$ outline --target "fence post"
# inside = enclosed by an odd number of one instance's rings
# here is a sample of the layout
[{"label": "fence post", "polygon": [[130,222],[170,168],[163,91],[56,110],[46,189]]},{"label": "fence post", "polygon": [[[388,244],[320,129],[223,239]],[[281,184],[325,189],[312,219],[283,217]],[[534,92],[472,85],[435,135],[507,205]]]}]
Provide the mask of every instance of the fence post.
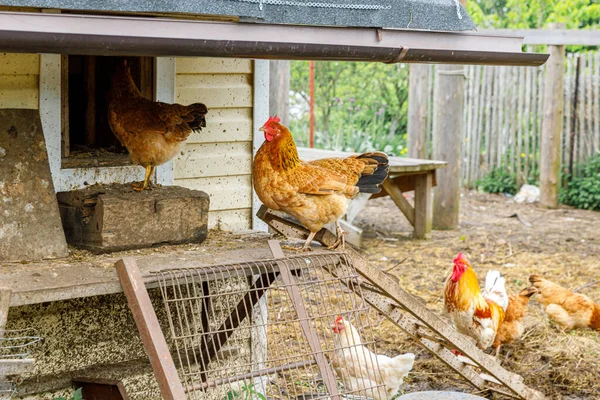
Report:
[{"label": "fence post", "polygon": [[289,102],[290,80],[290,61],[286,60],[270,60],[269,105],[269,116],[278,115],[284,125],[289,126]]},{"label": "fence post", "polygon": [[436,69],[434,96],[433,137],[434,159],[448,162],[447,168],[438,170],[437,185],[435,192],[432,224],[434,229],[444,230],[456,228],[458,224],[460,199],[460,163],[462,143],[464,104],[464,67],[460,65],[440,65]]},{"label": "fence post", "polygon": [[428,91],[428,80],[430,65],[426,64],[410,64],[409,71],[408,121],[407,125],[408,137],[408,156],[414,158],[419,158],[424,159],[428,158],[427,133],[427,113]]},{"label": "fence post", "polygon": [[552,208],[558,208],[559,176],[561,157],[561,136],[563,129],[564,97],[564,79],[565,45],[551,45],[549,48],[550,56],[546,64],[546,74],[544,82],[543,110],[541,132],[540,165],[540,204],[545,207]]}]

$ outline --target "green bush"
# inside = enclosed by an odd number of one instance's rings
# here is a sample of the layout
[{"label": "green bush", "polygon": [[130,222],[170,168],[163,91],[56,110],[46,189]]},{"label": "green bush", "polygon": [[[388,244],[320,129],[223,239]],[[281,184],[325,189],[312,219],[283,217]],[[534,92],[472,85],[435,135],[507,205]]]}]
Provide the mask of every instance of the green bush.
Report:
[{"label": "green bush", "polygon": [[575,177],[567,176],[568,184],[560,190],[559,199],[561,203],[573,206],[577,208],[592,210],[600,210],[600,154],[589,159],[578,166],[579,175]]},{"label": "green bush", "polygon": [[478,180],[476,183],[477,187],[488,193],[505,193],[513,195],[517,193],[516,177],[512,174],[504,169],[500,168],[495,168],[486,175]]}]

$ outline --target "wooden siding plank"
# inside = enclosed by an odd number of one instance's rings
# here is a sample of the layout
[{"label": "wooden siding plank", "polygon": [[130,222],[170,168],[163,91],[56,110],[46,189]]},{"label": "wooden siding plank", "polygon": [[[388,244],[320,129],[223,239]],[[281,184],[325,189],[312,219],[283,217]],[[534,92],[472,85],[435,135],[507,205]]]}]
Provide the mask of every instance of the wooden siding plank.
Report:
[{"label": "wooden siding plank", "polygon": [[0,108],[14,108],[37,109],[39,108],[39,98],[38,83],[39,79],[38,75],[0,75]]},{"label": "wooden siding plank", "polygon": [[189,104],[200,101],[206,104],[209,109],[214,108],[227,108],[252,107],[252,95],[251,76],[239,74],[235,75],[216,75],[177,75],[176,102],[183,104]]},{"label": "wooden siding plank", "polygon": [[239,175],[235,176],[185,179],[176,179],[176,185],[196,190],[201,190],[210,195],[210,210],[213,211],[233,209],[251,208],[252,204],[252,188],[251,175]]},{"label": "wooden siding plank", "polygon": [[40,67],[39,55],[35,54],[0,53],[0,75],[39,75]]},{"label": "wooden siding plank", "polygon": [[176,74],[204,74],[209,73],[220,74],[243,73],[252,74],[252,61],[247,59],[214,58],[202,58],[176,58]]},{"label": "wooden siding plank", "polygon": [[225,142],[235,142],[246,141],[251,142],[253,137],[252,126],[252,111],[249,107],[239,109],[209,109],[207,116],[207,127],[202,129],[200,133],[192,133],[185,143],[187,144]]},{"label": "wooden siding plank", "polygon": [[231,231],[238,231],[247,230],[251,228],[252,213],[251,209],[241,209],[237,210],[209,211],[208,225],[209,229],[217,228],[222,230]]},{"label": "wooden siding plank", "polygon": [[187,145],[182,155],[175,159],[175,179],[192,178],[200,178],[222,176],[247,175],[251,173],[252,153],[252,144],[249,142],[228,142],[224,143],[200,144]]}]

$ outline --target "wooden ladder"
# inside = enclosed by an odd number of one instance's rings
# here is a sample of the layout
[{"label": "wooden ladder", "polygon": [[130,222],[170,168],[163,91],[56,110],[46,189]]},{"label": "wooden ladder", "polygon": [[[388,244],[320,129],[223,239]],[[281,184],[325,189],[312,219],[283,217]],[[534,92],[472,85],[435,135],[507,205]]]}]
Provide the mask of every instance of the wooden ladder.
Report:
[{"label": "wooden ladder", "polygon": [[[343,282],[350,290],[357,291],[360,287],[366,301],[379,312],[405,332],[420,345],[456,372],[477,389],[481,391],[490,391],[513,398],[528,400],[541,400],[546,398],[543,394],[526,386],[521,376],[508,371],[488,355],[476,347],[474,340],[457,332],[436,314],[430,310],[419,300],[404,290],[388,275],[373,265],[356,251],[347,245],[345,252],[350,256],[354,266],[363,279],[362,282],[350,281]],[[279,233],[287,237],[303,239],[307,238],[309,231],[303,227],[271,212],[264,205],[258,211],[257,216]],[[325,246],[333,245],[337,237],[323,228],[314,238]],[[337,276],[335,266],[324,267],[333,275]],[[450,350],[457,350],[464,355],[456,357]]]}]

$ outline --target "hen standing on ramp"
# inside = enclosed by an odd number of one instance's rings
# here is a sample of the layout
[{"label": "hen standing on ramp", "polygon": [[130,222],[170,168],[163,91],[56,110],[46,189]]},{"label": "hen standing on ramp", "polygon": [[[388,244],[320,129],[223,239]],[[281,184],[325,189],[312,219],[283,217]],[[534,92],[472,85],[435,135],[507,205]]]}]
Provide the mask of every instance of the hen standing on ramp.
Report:
[{"label": "hen standing on ramp", "polygon": [[288,128],[280,124],[279,118],[273,116],[259,130],[264,132],[265,141],[255,155],[252,174],[254,188],[261,202],[271,209],[282,211],[298,219],[303,226],[310,230],[310,234],[301,250],[310,250],[310,243],[317,232],[330,222],[336,222],[337,242],[329,248],[336,248],[340,245],[344,248],[344,234],[338,221],[346,212],[350,200],[359,193],[377,193],[381,190],[380,186],[387,177],[388,167],[388,158],[385,153],[371,152],[345,158],[328,158],[307,162],[300,160],[294,140]]}]

